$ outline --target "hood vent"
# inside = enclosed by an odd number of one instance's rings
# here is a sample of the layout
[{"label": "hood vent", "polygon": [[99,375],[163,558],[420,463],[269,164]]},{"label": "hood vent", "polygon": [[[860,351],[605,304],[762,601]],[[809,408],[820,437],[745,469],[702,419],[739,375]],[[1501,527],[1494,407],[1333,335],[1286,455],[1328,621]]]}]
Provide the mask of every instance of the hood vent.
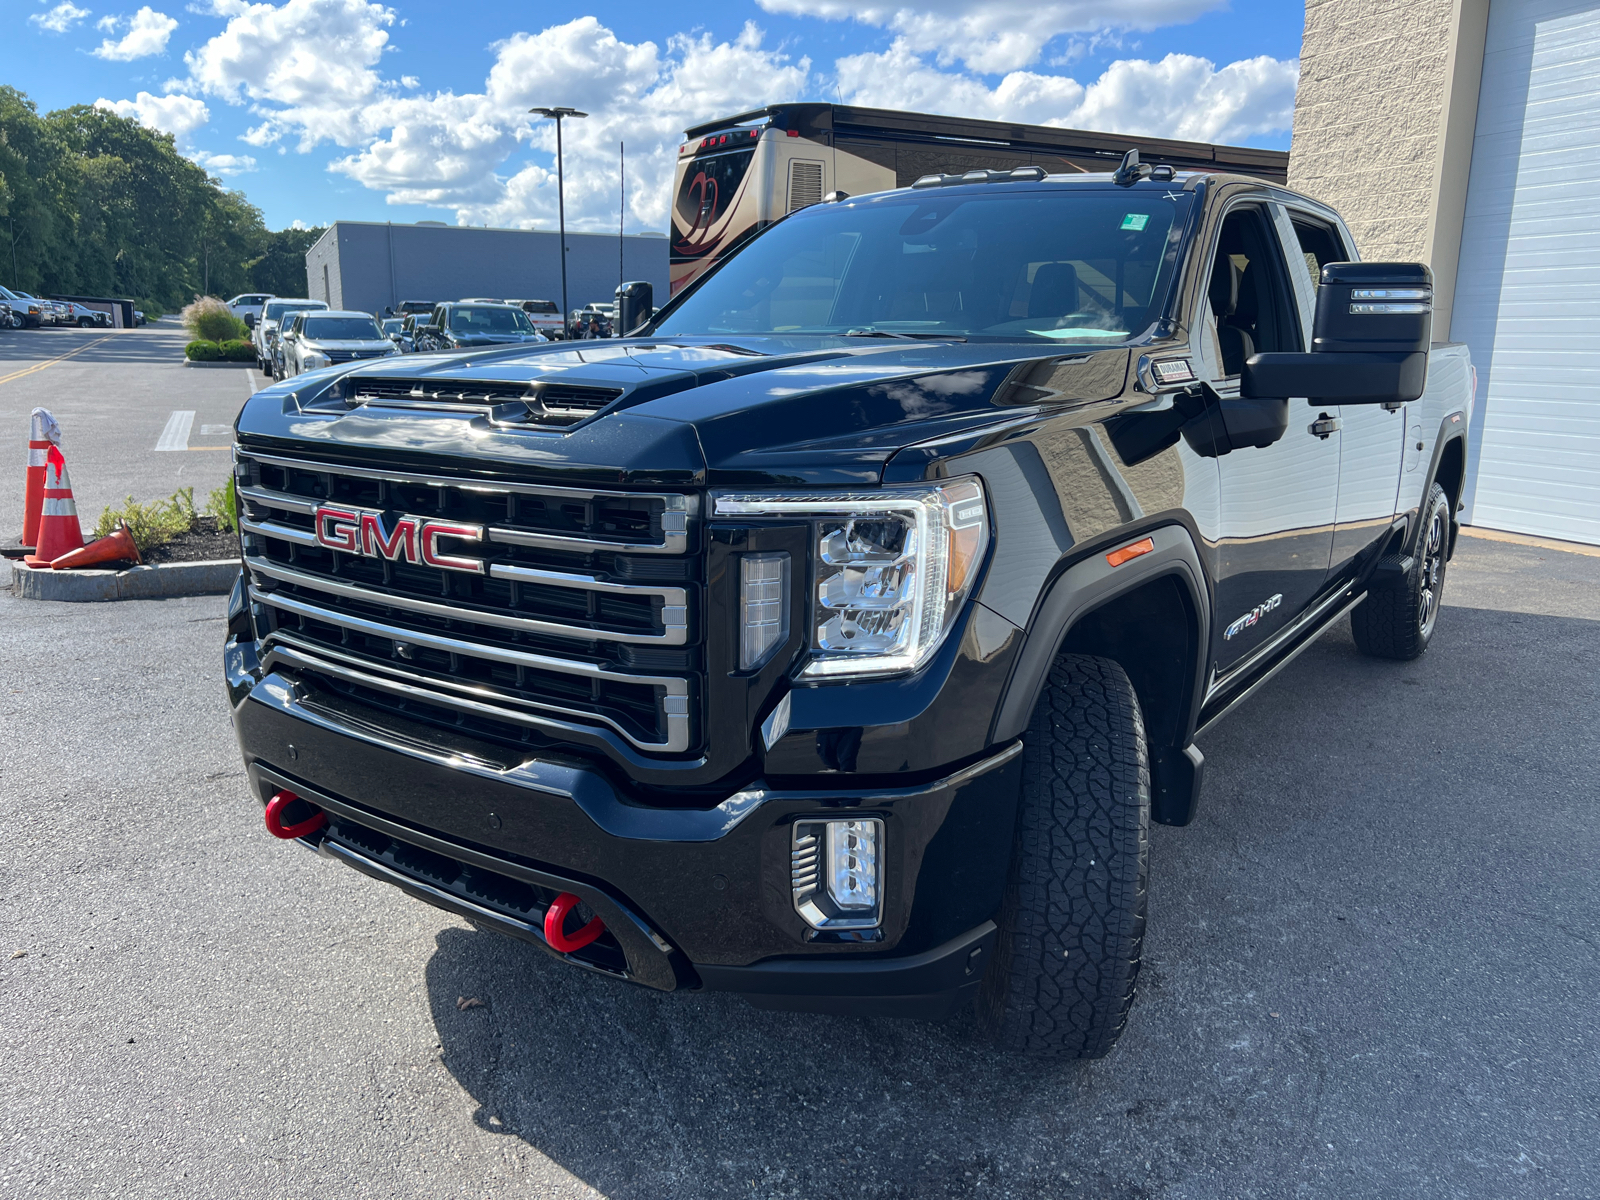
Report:
[{"label": "hood vent", "polygon": [[349,406],[421,407],[488,415],[501,424],[570,425],[592,416],[623,395],[623,389],[558,383],[485,382],[443,379],[414,379],[352,376],[345,384],[345,400]]}]

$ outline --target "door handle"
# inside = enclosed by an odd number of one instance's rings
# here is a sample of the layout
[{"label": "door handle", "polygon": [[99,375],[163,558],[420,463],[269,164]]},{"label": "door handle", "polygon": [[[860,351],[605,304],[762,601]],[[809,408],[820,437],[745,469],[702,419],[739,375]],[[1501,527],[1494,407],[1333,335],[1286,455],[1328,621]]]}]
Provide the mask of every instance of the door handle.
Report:
[{"label": "door handle", "polygon": [[1311,434],[1325,440],[1334,432],[1341,428],[1341,420],[1337,417],[1331,417],[1325,413],[1320,413],[1318,419],[1312,422],[1308,428]]}]

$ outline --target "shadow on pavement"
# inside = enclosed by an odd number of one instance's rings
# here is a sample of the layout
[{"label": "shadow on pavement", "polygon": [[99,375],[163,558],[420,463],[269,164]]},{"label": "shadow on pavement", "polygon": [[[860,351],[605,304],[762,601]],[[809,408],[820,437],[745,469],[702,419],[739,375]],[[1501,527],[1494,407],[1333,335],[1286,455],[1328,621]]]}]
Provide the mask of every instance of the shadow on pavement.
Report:
[{"label": "shadow on pavement", "polygon": [[1599,1042],[1592,1004],[1600,983],[1600,890],[1594,817],[1600,622],[1452,607],[1429,655],[1407,664],[1362,659],[1340,626],[1206,740],[1208,787],[1194,826],[1153,831],[1150,941],[1129,1033],[1101,1063],[1043,1063],[992,1054],[978,1041],[970,1014],[941,1025],[758,1012],[727,996],[662,995],[592,977],[497,935],[450,927],[440,933],[426,983],[446,1065],[477,1104],[480,1127],[523,1140],[609,1197],[812,1196],[1198,1196],[1595,1194]]}]

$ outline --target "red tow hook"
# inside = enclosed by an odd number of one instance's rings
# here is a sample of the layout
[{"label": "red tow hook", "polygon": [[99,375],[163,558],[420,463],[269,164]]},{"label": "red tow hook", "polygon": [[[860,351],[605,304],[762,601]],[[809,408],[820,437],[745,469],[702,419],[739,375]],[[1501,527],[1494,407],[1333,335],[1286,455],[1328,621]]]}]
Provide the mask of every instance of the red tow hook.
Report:
[{"label": "red tow hook", "polygon": [[265,808],[265,824],[268,831],[275,837],[286,840],[292,840],[304,837],[321,829],[327,822],[326,813],[319,809],[314,809],[313,816],[291,825],[283,824],[283,812],[292,803],[302,798],[287,790],[280,790],[272,796]]},{"label": "red tow hook", "polygon": [[573,935],[568,936],[563,929],[567,916],[579,903],[579,897],[569,892],[564,892],[548,907],[544,922],[544,932],[547,942],[559,952],[572,953],[594,942],[605,930],[604,922],[597,915]]}]

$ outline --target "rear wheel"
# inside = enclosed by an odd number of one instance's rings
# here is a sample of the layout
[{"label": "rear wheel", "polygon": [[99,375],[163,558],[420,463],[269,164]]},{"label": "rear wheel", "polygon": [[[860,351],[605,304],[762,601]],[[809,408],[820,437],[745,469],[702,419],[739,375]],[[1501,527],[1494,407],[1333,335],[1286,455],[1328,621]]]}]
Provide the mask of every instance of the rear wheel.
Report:
[{"label": "rear wheel", "polygon": [[1450,501],[1442,487],[1435,482],[1418,513],[1422,522],[1421,535],[1414,551],[1412,569],[1394,583],[1370,591],[1365,599],[1351,613],[1352,636],[1359,650],[1371,656],[1403,661],[1413,660],[1425,652],[1436,629],[1444,585],[1450,539]]},{"label": "rear wheel", "polygon": [[1040,1057],[1098,1058],[1109,1051],[1125,1027],[1133,999],[1145,928],[1150,790],[1147,746],[1139,702],[1124,670],[1112,660],[1068,653],[1055,662],[1025,738],[1025,763],[1013,858],[1001,914],[996,957],[984,979],[978,1002],[980,1026],[998,1046]]}]

